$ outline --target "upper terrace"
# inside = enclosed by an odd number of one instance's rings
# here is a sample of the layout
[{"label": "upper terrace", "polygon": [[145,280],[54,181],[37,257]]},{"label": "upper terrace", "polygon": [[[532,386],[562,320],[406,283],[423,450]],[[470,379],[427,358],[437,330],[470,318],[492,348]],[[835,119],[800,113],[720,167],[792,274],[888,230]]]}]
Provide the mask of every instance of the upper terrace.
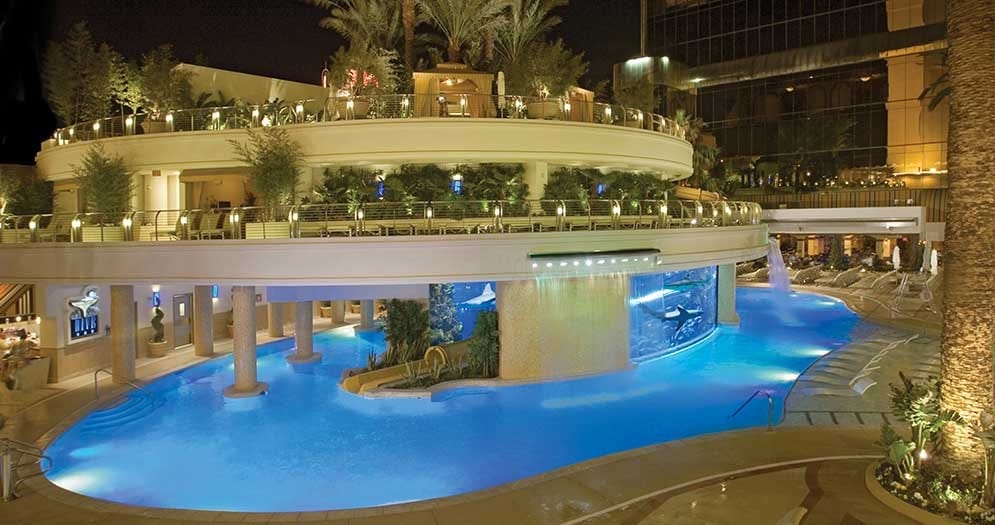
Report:
[{"label": "upper terrace", "polygon": [[239,137],[243,129],[282,125],[302,147],[304,163],[311,166],[338,164],[362,165],[400,163],[545,162],[552,164],[651,172],[665,179],[679,179],[691,175],[691,148],[680,125],[663,116],[617,105],[594,102],[584,98],[538,98],[504,95],[462,94],[404,94],[280,102],[178,110],[153,117],[147,114],[99,119],[59,129],[45,142],[37,158],[40,175],[51,181],[71,178],[72,169],[91,141],[101,140],[109,153],[126,157],[133,171],[227,168],[238,164],[232,157],[228,140]]}]

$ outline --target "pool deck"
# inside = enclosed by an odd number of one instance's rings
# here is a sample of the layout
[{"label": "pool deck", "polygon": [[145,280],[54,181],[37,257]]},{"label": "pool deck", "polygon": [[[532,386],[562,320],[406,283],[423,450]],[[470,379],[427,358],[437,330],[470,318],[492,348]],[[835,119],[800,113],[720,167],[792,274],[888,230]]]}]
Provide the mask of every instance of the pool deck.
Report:
[{"label": "pool deck", "polygon": [[[864,467],[879,454],[877,425],[844,423],[794,424],[788,421],[771,432],[755,429],[700,436],[606,456],[491,489],[435,500],[358,510],[293,513],[241,513],[151,509],[116,504],[71,493],[39,477],[28,481],[21,489],[22,497],[10,503],[0,503],[0,524],[44,524],[171,525],[214,522],[241,523],[285,523],[302,521],[341,525],[404,524],[408,525],[630,523],[776,523],[788,516],[805,515],[805,523],[912,523],[876,501],[862,485]],[[93,408],[92,376],[48,386],[57,391],[38,398],[22,398],[20,409],[0,435],[43,444],[79,414]],[[138,371],[142,382],[202,361],[188,349],[157,360],[141,360]],[[833,410],[832,396],[798,397],[793,392],[787,401],[788,410],[819,402]],[[907,326],[888,324],[891,335],[905,335],[907,327],[917,327],[923,334],[922,323],[914,319],[898,321]],[[851,307],[873,322],[886,315],[880,308],[862,311],[852,303]],[[101,381],[101,391],[109,397],[125,390]],[[216,344],[218,354],[230,352],[230,340]],[[845,401],[877,404],[881,401],[862,396]],[[935,334],[925,335],[930,343],[921,346],[937,345]],[[819,288],[811,291],[833,295],[830,290]],[[887,383],[874,387],[886,393]],[[259,335],[260,344],[272,339]]]}]

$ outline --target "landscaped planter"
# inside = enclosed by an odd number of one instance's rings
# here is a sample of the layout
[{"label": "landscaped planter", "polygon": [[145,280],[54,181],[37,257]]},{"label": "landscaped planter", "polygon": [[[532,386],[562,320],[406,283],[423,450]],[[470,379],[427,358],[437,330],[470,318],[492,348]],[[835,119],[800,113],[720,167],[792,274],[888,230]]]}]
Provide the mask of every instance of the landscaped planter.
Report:
[{"label": "landscaped planter", "polygon": [[876,474],[879,464],[875,462],[869,465],[865,472],[865,483],[870,493],[879,501],[896,512],[925,525],[965,525],[964,522],[935,514],[907,502],[896,496],[883,487],[877,479]]},{"label": "landscaped planter", "polygon": [[141,127],[145,134],[155,133],[163,133],[169,131],[169,125],[166,121],[153,120],[147,119],[141,123]]},{"label": "landscaped planter", "polygon": [[282,221],[284,222],[270,222],[248,223],[245,226],[245,239],[290,238],[290,222]]},{"label": "landscaped planter", "polygon": [[163,357],[167,355],[169,348],[169,344],[167,341],[159,342],[154,342],[150,341],[148,344],[147,355],[149,357],[155,357],[153,358]]},{"label": "landscaped planter", "polygon": [[82,242],[100,242],[123,241],[124,237],[123,227],[113,224],[104,226],[88,225],[81,226],[81,238]]},{"label": "landscaped planter", "polygon": [[563,116],[563,112],[559,100],[545,100],[543,101],[536,101],[527,103],[527,108],[529,119],[545,119],[560,120]]},{"label": "landscaped planter", "polygon": [[336,104],[336,108],[341,119],[361,119],[366,118],[369,111],[370,103],[366,100],[352,99],[353,105],[352,114],[349,113],[347,100],[339,100]]}]

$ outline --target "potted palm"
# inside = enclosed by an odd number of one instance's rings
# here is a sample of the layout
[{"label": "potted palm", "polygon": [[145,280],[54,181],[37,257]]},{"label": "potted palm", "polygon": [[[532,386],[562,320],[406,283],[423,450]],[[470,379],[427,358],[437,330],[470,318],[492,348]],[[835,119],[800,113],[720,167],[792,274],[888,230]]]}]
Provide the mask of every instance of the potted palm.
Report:
[{"label": "potted palm", "polygon": [[397,59],[396,52],[377,48],[353,42],[349,47],[340,47],[331,58],[328,76],[329,82],[336,90],[336,109],[340,118],[350,119],[355,118],[365,118],[370,109],[370,97],[378,95],[395,93],[397,85],[396,63]]},{"label": "potted palm", "polygon": [[[122,157],[107,155],[102,144],[98,143],[90,147],[84,155],[82,164],[72,167],[81,193],[84,198],[88,212],[94,214],[87,224],[73,224],[81,230],[81,240],[85,242],[117,241],[124,240],[124,232],[122,221],[130,206],[133,190],[133,173],[127,169]],[[140,229],[141,225],[132,225],[133,230]]]},{"label": "potted palm", "polygon": [[167,354],[168,348],[168,343],[165,338],[164,327],[162,320],[165,314],[159,307],[155,307],[154,315],[150,323],[153,329],[153,336],[148,344],[147,357],[163,357]]},{"label": "potted palm", "polygon": [[143,56],[140,74],[148,116],[141,124],[145,133],[165,132],[171,130],[170,111],[179,108],[191,98],[190,72],[177,68],[178,63],[174,57],[171,45],[165,44]]},{"label": "potted palm", "polygon": [[512,93],[528,94],[533,97],[525,104],[529,118],[561,120],[564,116],[564,97],[570,87],[577,85],[579,78],[588,70],[582,54],[576,54],[564,46],[561,40],[552,43],[540,42],[532,44],[518,64],[509,64],[507,77],[509,89]]},{"label": "potted palm", "polygon": [[249,141],[244,144],[235,140],[230,140],[238,159],[249,165],[250,181],[256,193],[262,199],[264,208],[262,216],[255,221],[245,224],[245,235],[246,239],[263,238],[286,238],[290,236],[290,225],[286,205],[293,203],[301,164],[302,152],[299,145],[281,128],[266,127],[259,131],[247,130]]}]

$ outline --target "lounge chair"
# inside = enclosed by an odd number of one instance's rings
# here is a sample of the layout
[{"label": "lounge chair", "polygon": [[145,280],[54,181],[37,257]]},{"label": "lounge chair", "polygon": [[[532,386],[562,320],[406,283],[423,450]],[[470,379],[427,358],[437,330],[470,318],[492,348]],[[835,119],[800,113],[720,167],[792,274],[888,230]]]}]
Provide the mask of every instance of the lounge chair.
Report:
[{"label": "lounge chair", "polygon": [[855,283],[861,279],[862,268],[858,267],[854,267],[839,273],[834,276],[817,279],[814,284],[845,288]]},{"label": "lounge chair", "polygon": [[767,281],[769,274],[769,267],[763,267],[753,272],[744,274],[737,277],[739,279],[746,281]]},{"label": "lounge chair", "polygon": [[791,282],[794,284],[809,284],[814,282],[820,275],[822,265],[817,265],[797,271],[791,278]]}]

